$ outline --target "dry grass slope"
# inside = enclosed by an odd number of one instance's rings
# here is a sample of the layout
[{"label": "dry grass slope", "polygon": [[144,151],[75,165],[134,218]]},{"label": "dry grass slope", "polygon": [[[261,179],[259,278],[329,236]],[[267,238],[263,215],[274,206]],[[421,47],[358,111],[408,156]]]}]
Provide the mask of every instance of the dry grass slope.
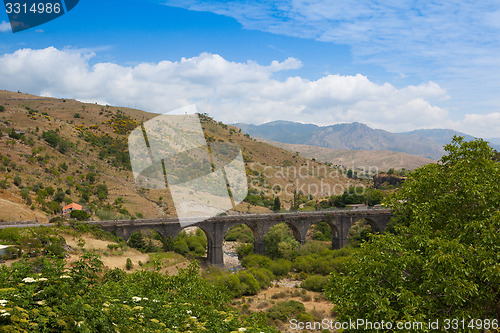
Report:
[{"label": "dry grass slope", "polygon": [[[0,220],[13,220],[20,213],[24,219],[30,220],[43,217],[48,218],[41,210],[41,204],[35,201],[35,193],[29,193],[32,200],[31,208],[20,197],[21,188],[14,184],[14,177],[18,176],[22,179],[21,186],[31,188],[40,183],[66,192],[66,200],[79,202],[81,189],[77,190],[78,185],[87,184],[85,176],[93,172],[96,176],[95,184],[106,184],[109,191],[108,198],[99,201],[93,192],[86,204],[97,208],[106,206],[116,210],[125,209],[130,215],[147,218],[176,215],[173,203],[168,191],[154,190],[143,190],[136,185],[124,158],[120,160],[107,150],[116,146],[119,152],[126,152],[127,135],[135,126],[157,115],[140,110],[79,102],[75,100],[48,98],[0,90],[0,103],[6,110],[0,113],[0,129],[4,135],[0,137],[0,157],[9,158],[0,175],[0,182],[4,180],[9,187],[2,190],[2,198],[22,206],[11,205],[0,211]],[[335,169],[275,146],[255,140],[242,134],[239,129],[217,122],[206,116],[200,116],[206,137],[213,141],[235,142],[242,150],[245,158],[250,185],[272,197],[272,189],[301,189],[306,195],[311,192],[317,197],[340,193],[341,189],[362,182],[350,180]],[[70,145],[66,149],[52,146],[44,139],[42,133],[51,130]],[[265,207],[249,207],[245,202],[236,208],[240,211],[267,212]],[[6,134],[10,128],[25,132],[25,140],[11,138]],[[281,193],[280,197],[285,207],[291,203],[291,193]],[[107,139],[100,145],[92,145],[88,141]],[[322,170],[320,175],[313,170]],[[122,202],[117,204],[118,197]]]}]

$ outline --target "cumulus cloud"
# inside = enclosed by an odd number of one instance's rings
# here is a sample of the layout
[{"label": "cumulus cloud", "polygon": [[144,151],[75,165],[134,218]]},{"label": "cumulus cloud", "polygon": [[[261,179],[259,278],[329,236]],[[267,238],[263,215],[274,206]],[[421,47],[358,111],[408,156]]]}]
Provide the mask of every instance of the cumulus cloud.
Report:
[{"label": "cumulus cloud", "polygon": [[0,86],[5,89],[57,97],[70,97],[85,101],[96,101],[114,105],[135,107],[151,112],[162,113],[194,103],[200,112],[207,112],[219,120],[230,123],[237,122],[261,123],[281,119],[325,125],[334,123],[358,121],[374,127],[394,131],[402,131],[425,127],[441,127],[448,120],[448,110],[438,105],[440,100],[448,98],[446,90],[433,82],[399,88],[388,83],[378,84],[359,74],[354,76],[328,75],[315,80],[310,80],[296,76],[290,76],[284,79],[276,79],[273,75],[281,71],[299,68],[301,64],[298,59],[290,58],[282,62],[274,61],[267,66],[252,62],[231,62],[216,54],[204,53],[192,58],[183,58],[178,61],[163,61],[156,63],[144,63],[131,67],[123,66],[113,63],[97,63],[90,66],[90,61],[96,54],[50,48],[36,50],[24,49],[0,56]]},{"label": "cumulus cloud", "polygon": [[0,24],[0,32],[7,32],[11,31],[11,28],[10,23],[3,21]]},{"label": "cumulus cloud", "polygon": [[500,52],[500,2],[493,0],[478,1],[474,0],[455,1],[451,0],[435,1],[387,1],[369,0],[359,1],[337,0],[286,0],[268,1],[224,0],[207,1],[195,0],[160,0],[164,4],[197,11],[206,11],[234,18],[247,29],[264,31],[276,34],[306,38],[350,46],[355,63],[374,64],[400,76],[406,76],[414,82],[433,81],[445,87],[450,94],[455,97],[449,106],[467,112],[486,112],[497,112],[500,101],[498,97],[500,64],[497,57]]}]

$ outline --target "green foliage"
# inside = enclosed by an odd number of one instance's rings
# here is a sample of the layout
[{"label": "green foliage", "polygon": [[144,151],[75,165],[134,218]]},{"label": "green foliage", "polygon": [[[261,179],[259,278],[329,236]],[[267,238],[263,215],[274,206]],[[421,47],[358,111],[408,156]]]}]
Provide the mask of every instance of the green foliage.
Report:
[{"label": "green foliage", "polygon": [[0,105],[0,112],[4,112],[5,111],[5,107],[2,105]]},{"label": "green foliage", "polygon": [[79,221],[84,221],[90,218],[90,214],[85,211],[81,210],[72,210],[70,214],[70,218],[74,218]]},{"label": "green foliage", "polygon": [[60,135],[56,132],[51,130],[47,131],[43,131],[42,136],[47,143],[52,147],[54,148],[58,147],[58,150],[63,154],[67,152],[70,147],[72,147],[72,144],[65,139],[59,136]]},{"label": "green foliage", "polygon": [[112,165],[118,168],[126,169],[127,170],[131,170],[130,160],[128,152],[128,141],[124,138],[115,138],[107,134],[104,134],[100,136],[96,135],[89,131],[84,131],[81,135],[85,141],[89,143],[93,146],[100,148],[99,155],[98,155],[100,159],[109,159]]},{"label": "green foliage", "polygon": [[232,228],[226,233],[225,238],[226,241],[236,241],[246,243],[250,243],[254,241],[254,237],[252,232],[248,226],[244,224],[241,224],[236,226]]},{"label": "green foliage", "polygon": [[17,185],[15,186],[20,187],[22,182],[22,178],[18,175],[16,175],[13,180],[14,185]]},{"label": "green foliage", "polygon": [[96,194],[100,201],[101,200],[106,200],[108,197],[108,186],[105,184],[98,184],[96,188]]},{"label": "green foliage", "polygon": [[224,289],[205,280],[198,275],[199,267],[192,263],[187,269],[179,271],[178,275],[168,276],[153,271],[140,271],[129,274],[117,269],[109,271],[100,279],[98,274],[102,268],[102,263],[94,256],[86,254],[69,271],[64,268],[64,261],[47,258],[36,262],[23,261],[13,264],[12,268],[1,266],[0,271],[0,298],[7,302],[2,307],[8,315],[0,316],[0,331],[11,332],[113,332],[117,331],[124,332],[230,332],[245,328],[247,332],[277,332],[267,325],[261,315],[242,316],[227,307],[229,299]]},{"label": "green foliage", "polygon": [[0,229],[0,240],[6,243],[17,244],[20,238],[20,229],[18,228],[2,228],[4,229]]},{"label": "green foliage", "polygon": [[265,246],[267,255],[272,258],[285,258],[290,259],[293,251],[299,248],[300,244],[294,237],[291,231],[287,225],[281,222],[280,224],[273,226],[269,231],[264,237]]},{"label": "green foliage", "polygon": [[492,160],[493,150],[481,139],[464,143],[463,138],[456,137],[445,148],[448,154],[441,159],[440,164],[432,164],[421,167],[410,174],[410,181],[404,182],[402,187],[388,202],[399,222],[395,228],[396,234],[374,235],[371,242],[364,243],[348,263],[346,272],[333,272],[327,295],[336,305],[340,320],[351,318],[362,318],[373,321],[382,318],[388,321],[423,321],[447,318],[462,318],[467,321],[473,318],[500,318],[500,265],[500,214],[498,204],[500,200],[500,165]]},{"label": "green foliage", "polygon": [[207,240],[206,236],[201,229],[197,229],[195,234],[188,234],[184,231],[181,231],[175,239],[174,242],[174,251],[180,254],[189,256],[190,257],[202,257],[206,254]]},{"label": "green foliage", "polygon": [[145,250],[146,246],[146,243],[144,239],[143,235],[139,230],[131,235],[128,241],[128,246],[139,250]]},{"label": "green foliage", "polygon": [[126,263],[126,268],[127,270],[131,270],[133,268],[133,264],[131,259],[129,258],[127,258]]},{"label": "green foliage", "polygon": [[329,282],[329,278],[325,276],[317,275],[313,275],[306,278],[306,279],[302,281],[300,287],[310,291],[318,292],[322,292],[324,288],[328,283]]},{"label": "green foliage", "polygon": [[281,209],[281,202],[279,197],[277,195],[274,200],[273,206],[272,210],[276,212],[276,211],[280,211]]},{"label": "green foliage", "polygon": [[289,319],[298,317],[301,314],[305,313],[305,306],[300,302],[293,300],[283,301],[279,302],[267,310],[266,316],[272,320],[280,320],[281,322],[285,322]]}]

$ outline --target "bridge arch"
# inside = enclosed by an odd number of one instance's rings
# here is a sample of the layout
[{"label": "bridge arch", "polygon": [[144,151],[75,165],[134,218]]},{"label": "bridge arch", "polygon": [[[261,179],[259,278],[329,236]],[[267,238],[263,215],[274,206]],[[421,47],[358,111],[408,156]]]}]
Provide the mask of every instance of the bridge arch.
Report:
[{"label": "bridge arch", "polygon": [[[254,249],[256,253],[265,253],[264,237],[272,226],[282,222],[287,223],[291,228],[295,238],[302,244],[305,242],[307,231],[312,224],[322,221],[327,222],[332,230],[332,246],[337,249],[347,245],[349,230],[355,221],[364,218],[372,225],[374,232],[383,232],[390,220],[391,212],[387,209],[365,209],[363,210],[339,210],[265,214],[261,215],[253,214],[216,216],[191,225],[202,229],[207,237],[208,248],[207,258],[210,264],[223,265],[223,251],[222,247],[225,234],[232,227],[239,224],[246,224],[254,234]],[[176,218],[165,219],[130,221],[97,221],[88,223],[98,225],[106,231],[114,232],[119,236],[127,240],[132,233],[140,229],[153,229],[157,231],[166,239],[169,235],[175,238],[182,229]]]}]

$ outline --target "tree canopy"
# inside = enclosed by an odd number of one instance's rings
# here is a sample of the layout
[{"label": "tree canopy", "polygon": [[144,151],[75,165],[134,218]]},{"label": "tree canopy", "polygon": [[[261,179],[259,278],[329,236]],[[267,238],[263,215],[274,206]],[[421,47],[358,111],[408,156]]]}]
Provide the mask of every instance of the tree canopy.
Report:
[{"label": "tree canopy", "polygon": [[493,160],[493,150],[481,139],[464,142],[462,137],[454,137],[451,143],[445,146],[446,155],[436,164],[425,165],[411,173],[407,181],[387,202],[397,222],[395,234],[388,233],[372,236],[371,242],[365,243],[346,266],[350,269],[345,273],[332,273],[331,282],[326,295],[336,304],[339,320],[363,318],[367,320],[416,321],[428,322],[435,319],[456,318],[468,320],[475,318],[500,319],[500,164]]}]

